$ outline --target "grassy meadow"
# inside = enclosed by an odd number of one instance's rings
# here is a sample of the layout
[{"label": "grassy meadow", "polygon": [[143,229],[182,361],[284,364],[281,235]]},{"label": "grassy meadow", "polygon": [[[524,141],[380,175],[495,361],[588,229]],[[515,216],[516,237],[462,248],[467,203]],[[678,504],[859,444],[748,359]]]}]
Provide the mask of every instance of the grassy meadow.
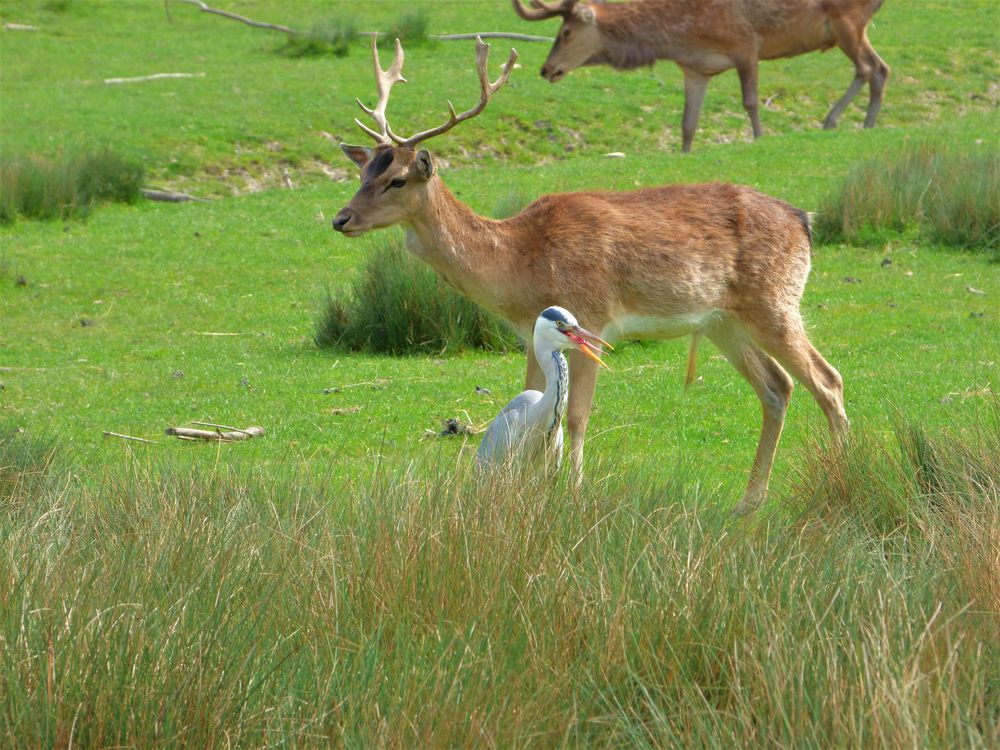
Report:
[{"label": "grassy meadow", "polygon": [[[698,384],[682,390],[687,341],[629,344],[614,350],[599,384],[587,442],[589,480],[578,499],[564,485],[480,486],[469,473],[476,437],[428,438],[450,416],[482,426],[522,387],[524,354],[475,350],[399,357],[317,348],[313,335],[327,297],[345,288],[391,233],[352,240],[333,234],[329,221],[354,192],[356,174],[336,143],[364,143],[353,98],[375,99],[366,40],[353,41],[342,55],[289,54],[283,35],[201,13],[191,5],[77,0],[3,0],[0,22],[36,26],[39,31],[0,30],[0,164],[109,149],[142,166],[147,185],[187,191],[211,202],[172,204],[145,201],[97,206],[80,218],[0,223],[0,742],[8,746],[681,747],[995,747],[1000,745],[1000,275],[995,245],[960,251],[909,219],[879,230],[829,235],[815,249],[803,310],[813,342],[843,375],[853,438],[841,451],[826,445],[825,419],[802,387],[793,396],[766,509],[744,522],[727,515],[743,488],[758,435],[760,407],[750,388],[708,343],[700,349]],[[764,138],[752,143],[733,72],[712,82],[692,154],[680,153],[681,73],[670,63],[623,75],[603,68],[581,69],[553,87],[537,75],[548,45],[516,42],[522,65],[480,118],[429,144],[451,189],[479,212],[496,216],[541,193],[717,180],[747,183],[808,210],[832,210],[849,175],[896,171],[906,149],[952,148],[991,175],[969,206],[995,195],[1000,11],[994,2],[886,2],[869,33],[892,72],[877,129],[860,130],[865,91],[832,133],[818,126],[853,74],[839,50],[761,64]],[[297,28],[389,29],[416,6],[431,33],[500,30],[553,35],[556,23],[526,24],[503,1],[339,2],[218,1],[218,7]],[[404,133],[429,127],[477,96],[472,42],[413,42],[389,117]],[[230,446],[173,442],[162,430],[194,420],[266,428],[266,437]],[[115,85],[103,80],[167,72],[204,75]],[[103,437],[107,430],[158,441],[153,446]],[[490,65],[496,72],[510,45],[496,39]]]}]

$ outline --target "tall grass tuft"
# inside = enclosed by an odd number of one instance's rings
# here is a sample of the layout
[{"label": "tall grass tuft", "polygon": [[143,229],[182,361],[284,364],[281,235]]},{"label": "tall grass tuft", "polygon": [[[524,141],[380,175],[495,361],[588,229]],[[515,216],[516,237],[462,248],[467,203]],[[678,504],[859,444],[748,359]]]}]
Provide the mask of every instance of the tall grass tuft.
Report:
[{"label": "tall grass tuft", "polygon": [[99,148],[62,155],[55,159],[46,159],[36,155],[4,155],[0,162],[0,223],[13,222],[19,216],[32,219],[83,218],[98,202],[118,202],[133,203],[139,199],[144,173],[142,165],[119,154],[109,148]]},{"label": "tall grass tuft", "polygon": [[518,347],[518,339],[506,323],[448,287],[428,266],[415,258],[395,239],[375,248],[369,255],[350,288],[338,296],[328,295],[316,324],[314,339],[318,346],[398,354],[417,353],[447,353],[472,348],[502,351]]},{"label": "tall grass tuft", "polygon": [[388,40],[399,39],[411,47],[426,43],[429,39],[429,16],[424,8],[411,8],[404,11],[397,17],[390,30],[384,37]]},{"label": "tall grass tuft", "polygon": [[[11,503],[0,481],[0,680],[0,742],[12,746],[229,746],[459,747],[588,746],[615,747],[996,747],[1000,714],[998,623],[1000,516],[996,426],[952,435],[926,434],[934,459],[913,457],[906,427],[895,452],[860,438],[840,453],[811,453],[804,475],[821,482],[830,466],[844,473],[891,461],[898,471],[850,484],[850,494],[806,484],[794,499],[811,507],[798,514],[780,508],[740,522],[727,516],[728,503],[681,476],[668,481],[599,467],[602,479],[571,499],[558,484],[479,482],[460,464],[428,462],[406,471],[351,471],[351,484],[335,485],[304,475],[137,466],[102,474],[72,469],[38,485],[30,502]],[[904,503],[900,530],[854,521],[887,495]],[[945,480],[925,486],[915,475],[931,459]]]},{"label": "tall grass tuft", "polygon": [[858,164],[848,175],[840,188],[821,204],[815,223],[818,241],[880,241],[885,235],[914,229],[925,242],[1000,254],[1000,154],[995,150],[969,150],[938,143],[910,144],[897,152]]},{"label": "tall grass tuft", "polygon": [[305,57],[324,56],[345,57],[349,52],[350,45],[357,35],[357,24],[353,17],[338,15],[314,23],[308,32],[289,36],[284,44],[278,49],[279,53],[288,57]]}]

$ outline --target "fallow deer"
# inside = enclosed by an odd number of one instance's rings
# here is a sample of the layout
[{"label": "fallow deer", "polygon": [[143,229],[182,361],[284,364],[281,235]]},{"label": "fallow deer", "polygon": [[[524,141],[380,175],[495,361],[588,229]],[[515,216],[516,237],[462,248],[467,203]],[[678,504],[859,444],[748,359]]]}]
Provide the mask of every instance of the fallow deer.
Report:
[{"label": "fallow deer", "polygon": [[[408,248],[470,299],[505,318],[529,342],[538,312],[554,304],[574,310],[581,324],[603,338],[669,338],[693,334],[688,373],[692,374],[696,343],[702,334],[712,340],[755,390],[763,407],[763,427],[741,510],[750,509],[764,497],[793,384],[785,367],[807,387],[821,407],[835,436],[847,429],[841,376],[810,343],[798,308],[810,267],[810,233],[806,213],[747,187],[725,184],[678,185],[623,192],[580,192],[544,196],[505,221],[482,218],[452,195],[440,177],[431,154],[418,145],[479,114],[507,79],[517,56],[513,49],[497,81],[490,82],[487,70],[488,46],[477,38],[477,68],[482,91],[478,105],[458,115],[449,100],[450,117],[444,124],[405,139],[395,134],[385,116],[391,86],[402,79],[403,51],[397,40],[394,63],[384,71],[372,42],[379,101],[373,109],[357,102],[375,121],[377,130],[355,120],[378,144],[373,148],[340,144],[343,151],[361,170],[359,190],[333,220],[333,229],[350,237],[397,224],[405,228]],[[571,436],[571,463],[574,485],[582,478],[584,440],[596,384],[598,364],[574,351],[570,356],[570,386],[566,420]],[[527,356],[526,389],[542,390],[545,379],[535,357]]]},{"label": "fallow deer", "polygon": [[741,82],[743,105],[749,115],[755,139],[761,135],[758,95],[758,61],[790,57],[816,50],[824,51],[837,45],[855,65],[855,79],[825,118],[824,128],[834,128],[844,110],[867,82],[871,91],[864,127],[874,127],[890,70],[867,39],[867,25],[884,0],[650,0],[616,3],[530,0],[530,9],[519,0],[511,0],[518,16],[531,21],[562,17],[562,25],[540,75],[553,83],[580,66],[607,64],[618,70],[626,70],[672,59],[683,71],[685,83],[685,103],[682,121],[682,149],[689,152],[710,77],[736,67]]}]

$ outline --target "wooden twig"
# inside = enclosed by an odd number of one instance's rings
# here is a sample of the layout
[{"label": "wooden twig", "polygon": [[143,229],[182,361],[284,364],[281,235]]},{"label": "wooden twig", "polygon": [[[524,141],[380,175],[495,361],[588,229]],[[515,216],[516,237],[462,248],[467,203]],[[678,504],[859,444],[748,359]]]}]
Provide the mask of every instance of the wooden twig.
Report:
[{"label": "wooden twig", "polygon": [[13,23],[9,22],[5,22],[3,25],[3,30],[16,31],[21,31],[36,32],[41,30],[38,27],[26,24]]},{"label": "wooden twig", "polygon": [[[303,32],[284,25],[261,22],[224,10],[211,7],[201,0],[172,0],[195,6],[204,12],[238,21],[252,27],[278,31],[290,36],[302,36]],[[511,32],[479,32],[477,33],[438,34],[427,35],[431,40],[440,41],[474,40],[477,36],[486,39],[506,39],[529,42],[553,42],[555,38]],[[356,33],[360,36],[371,36],[381,32],[364,31]],[[169,19],[169,0],[163,0]]]},{"label": "wooden twig", "polygon": [[104,83],[110,85],[143,82],[155,80],[166,79],[200,78],[206,76],[203,71],[198,73],[158,73],[144,76],[104,79]]},{"label": "wooden twig", "polygon": [[551,37],[509,32],[479,32],[477,33],[465,33],[433,35],[427,35],[430,39],[441,41],[474,40],[477,36],[484,39],[505,39],[530,42],[553,42],[555,38]]},{"label": "wooden twig", "polygon": [[197,440],[227,442],[243,441],[255,437],[263,436],[265,432],[262,427],[253,426],[243,430],[236,429],[231,431],[207,430],[179,427],[170,427],[166,429],[165,434],[188,440]]},{"label": "wooden twig", "polygon": [[106,437],[113,437],[129,441],[133,441],[148,444],[159,444],[158,441],[151,440],[119,433],[110,431],[103,431],[103,435]]},{"label": "wooden twig", "polygon": [[253,435],[247,430],[225,425],[218,424],[199,421],[193,421],[189,424],[205,427],[210,427],[217,430],[221,430],[246,433],[251,436]]},{"label": "wooden twig", "polygon": [[187,202],[189,201],[207,203],[211,202],[210,200],[193,196],[189,194],[175,191],[148,188],[144,188],[139,190],[142,196],[150,200],[169,202]]},{"label": "wooden twig", "polygon": [[[196,6],[203,12],[216,15],[238,21],[252,27],[272,30],[281,32],[290,35],[299,35],[299,32],[287,26],[257,21],[228,11],[211,7],[201,0],[174,0],[174,2],[180,2]],[[169,17],[169,0],[164,0],[164,4]]]}]

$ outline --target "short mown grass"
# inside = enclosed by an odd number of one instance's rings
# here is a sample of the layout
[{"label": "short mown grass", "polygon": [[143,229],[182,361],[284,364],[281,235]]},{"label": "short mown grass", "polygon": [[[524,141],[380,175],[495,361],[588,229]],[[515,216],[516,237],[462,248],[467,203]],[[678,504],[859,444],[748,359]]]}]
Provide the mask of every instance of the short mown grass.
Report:
[{"label": "short mown grass", "polygon": [[[995,406],[981,429],[923,432],[933,450],[915,458],[912,435],[924,428],[904,421],[895,448],[858,430],[845,450],[814,450],[805,458],[803,487],[753,519],[735,521],[710,490],[682,471],[669,480],[635,474],[589,484],[575,500],[559,485],[482,483],[448,458],[403,471],[356,472],[346,485],[298,472],[237,472],[220,467],[199,470],[140,462],[92,477],[36,448],[19,449],[21,435],[0,441],[0,678],[7,693],[0,711],[0,737],[5,744],[164,747],[182,745],[445,747],[603,746],[630,747],[995,747],[1000,716],[1000,576],[1000,437]],[[925,482],[929,470],[948,481]]]},{"label": "short mown grass", "polygon": [[86,216],[98,202],[134,203],[139,199],[145,171],[141,164],[118,153],[110,148],[94,148],[65,153],[53,158],[47,158],[33,154],[4,154],[0,161],[0,222],[9,223],[20,217],[31,219],[51,219],[80,218]]},{"label": "short mown grass", "polygon": [[318,346],[392,354],[426,353],[441,354],[476,348],[494,351],[506,351],[519,347],[519,339],[507,323],[450,288],[431,268],[408,252],[399,236],[391,235],[389,239],[371,251],[348,289],[326,296],[317,321],[314,338]]},{"label": "short mown grass", "polygon": [[857,164],[848,174],[841,185],[820,206],[815,224],[819,241],[877,242],[911,229],[924,242],[1000,254],[1000,153],[993,149],[960,149],[943,142],[925,142],[907,145],[877,158],[869,158]]}]

